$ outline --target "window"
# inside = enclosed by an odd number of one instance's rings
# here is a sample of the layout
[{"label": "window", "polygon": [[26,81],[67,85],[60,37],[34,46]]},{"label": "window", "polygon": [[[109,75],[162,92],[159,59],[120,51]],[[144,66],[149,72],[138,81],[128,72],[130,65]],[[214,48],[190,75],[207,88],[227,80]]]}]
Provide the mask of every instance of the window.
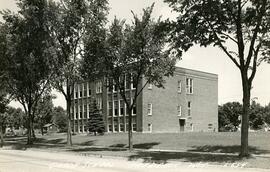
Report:
[{"label": "window", "polygon": [[80,106],[79,111],[79,112],[80,117],[78,118],[82,119],[83,118],[82,115],[82,106]]},{"label": "window", "polygon": [[116,118],[114,118],[114,131],[116,132],[120,131],[118,129],[118,119]]},{"label": "window", "polygon": [[150,122],[148,125],[148,131],[151,132],[152,132],[152,124]]},{"label": "window", "polygon": [[117,110],[119,109],[118,105],[118,101],[114,101],[114,116],[118,116],[119,112],[118,114],[119,111]]},{"label": "window", "polygon": [[91,96],[92,92],[90,84],[90,81],[88,84],[88,96]]},{"label": "window", "polygon": [[109,132],[113,132],[112,125],[110,123],[108,126],[108,130]]},{"label": "window", "polygon": [[115,81],[113,81],[113,92],[117,92],[118,90],[118,88]]},{"label": "window", "polygon": [[132,110],[132,115],[136,115],[136,106],[135,104]]},{"label": "window", "polygon": [[84,108],[84,117],[86,120],[87,116],[87,105],[85,103]]},{"label": "window", "polygon": [[90,103],[89,105],[88,103],[88,117],[90,117],[91,113],[91,109],[92,111],[91,107],[92,108]]},{"label": "window", "polygon": [[149,103],[148,106],[147,113],[148,115],[152,115],[152,104]]},{"label": "window", "polygon": [[137,131],[137,127],[136,123],[132,123],[132,131],[135,132]]},{"label": "window", "polygon": [[131,75],[129,74],[125,76],[125,87],[126,89],[130,89],[131,87]]},{"label": "window", "polygon": [[194,130],[193,123],[190,123],[190,130],[193,131]]},{"label": "window", "polygon": [[84,92],[84,97],[87,97],[87,83],[84,83],[84,88],[83,86]]},{"label": "window", "polygon": [[108,102],[108,107],[109,113],[108,111],[108,116],[112,116],[113,115],[112,102]]},{"label": "window", "polygon": [[213,124],[209,123],[211,124],[208,124],[208,129],[211,130],[213,129]]},{"label": "window", "polygon": [[78,109],[76,105],[75,108],[75,119],[78,119]]},{"label": "window", "polygon": [[75,98],[78,98],[78,93],[79,92],[75,91]]},{"label": "window", "polygon": [[102,82],[98,81],[100,82],[96,82],[96,93],[102,93]]},{"label": "window", "polygon": [[100,97],[99,96],[96,100],[97,104],[97,108],[100,109],[102,109],[102,98]]},{"label": "window", "polygon": [[182,109],[180,105],[178,105],[177,108],[177,112],[178,116],[182,116]]},{"label": "window", "polygon": [[122,118],[124,117],[120,118],[119,129],[120,132],[124,132],[124,118]]},{"label": "window", "polygon": [[79,87],[79,98],[83,97],[82,96],[82,84],[80,84]]},{"label": "window", "polygon": [[131,89],[136,89],[136,84],[133,83],[136,83],[136,79],[135,75],[131,75]]},{"label": "window", "polygon": [[178,93],[181,93],[182,89],[182,85],[181,81],[178,81]]},{"label": "window", "polygon": [[150,82],[148,85],[148,89],[151,90],[152,90],[152,86],[153,86]]},{"label": "window", "polygon": [[191,116],[191,103],[192,102],[188,101],[188,116]]},{"label": "window", "polygon": [[125,105],[123,100],[118,101],[120,102],[120,116],[124,116],[124,107]]},{"label": "window", "polygon": [[189,94],[193,94],[193,79],[189,78],[186,78],[186,92]]}]

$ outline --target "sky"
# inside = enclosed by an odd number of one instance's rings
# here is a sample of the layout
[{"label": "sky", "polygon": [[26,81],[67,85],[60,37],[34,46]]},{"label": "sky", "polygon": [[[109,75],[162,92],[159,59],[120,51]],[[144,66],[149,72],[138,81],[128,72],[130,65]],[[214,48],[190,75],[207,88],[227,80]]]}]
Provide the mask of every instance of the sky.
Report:
[{"label": "sky", "polygon": [[[232,101],[242,101],[242,93],[240,71],[222,51],[217,47],[212,47],[210,46],[206,48],[204,47],[195,46],[188,51],[189,52],[184,53],[181,60],[177,63],[177,66],[182,67],[218,74],[218,103],[221,104]],[[115,17],[122,19],[126,19],[126,22],[130,23],[132,20],[132,16],[131,9],[135,14],[142,15],[142,9],[147,7],[154,3],[155,3],[153,14],[152,16],[155,18],[162,16],[163,19],[169,18],[173,19],[176,15],[172,13],[170,7],[161,0],[109,0],[109,5],[110,9],[108,18],[110,22]],[[255,100],[262,105],[267,105],[270,101],[270,64],[263,63],[258,67],[257,73],[253,82],[253,87],[251,93],[251,99]],[[0,10],[5,9],[9,9],[16,12],[16,7],[15,0],[0,0]],[[63,96],[55,91],[53,92],[57,97],[57,99],[53,100],[55,106],[61,106],[65,107],[65,102]],[[11,105],[15,106],[19,106],[17,102],[12,102]],[[229,45],[229,47],[233,49],[234,47]]]}]

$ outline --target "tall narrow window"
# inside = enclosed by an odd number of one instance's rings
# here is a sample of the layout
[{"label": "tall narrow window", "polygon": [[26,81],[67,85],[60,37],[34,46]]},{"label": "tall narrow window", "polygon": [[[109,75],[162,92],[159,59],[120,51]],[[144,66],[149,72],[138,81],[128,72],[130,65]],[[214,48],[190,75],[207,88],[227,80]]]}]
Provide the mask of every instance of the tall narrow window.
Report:
[{"label": "tall narrow window", "polygon": [[150,122],[148,125],[148,132],[152,133],[150,132],[152,132],[152,124]]},{"label": "tall narrow window", "polygon": [[82,96],[87,97],[87,83],[88,82],[84,83],[84,88],[83,86],[84,91],[84,95]]},{"label": "tall narrow window", "polygon": [[136,82],[136,77],[133,73],[131,76],[131,89],[136,89],[137,85],[136,86],[137,80]]},{"label": "tall narrow window", "polygon": [[84,118],[87,119],[87,104],[85,104],[84,107]]},{"label": "tall narrow window", "polygon": [[193,79],[191,78],[186,78],[186,92],[189,94],[193,94]]},{"label": "tall narrow window", "polygon": [[96,99],[97,107],[98,109],[102,109],[102,99],[103,98],[99,97]]},{"label": "tall narrow window", "polygon": [[110,102],[112,101],[108,102],[108,112],[109,110],[108,115],[108,116],[112,116],[113,114],[112,102]]},{"label": "tall narrow window", "polygon": [[124,110],[125,104],[123,100],[118,101],[120,102],[120,116],[124,116]]},{"label": "tall narrow window", "polygon": [[182,116],[182,109],[180,105],[178,105],[177,108],[177,112],[178,116]]},{"label": "tall narrow window", "polygon": [[136,115],[136,105],[134,105],[132,111],[132,115]]},{"label": "tall narrow window", "polygon": [[92,92],[90,82],[88,82],[88,96],[91,96]]},{"label": "tall narrow window", "polygon": [[79,118],[82,119],[83,117],[82,110],[83,112],[82,105],[80,105],[79,112]]},{"label": "tall narrow window", "polygon": [[96,81],[96,93],[102,93],[102,82],[98,81],[97,83]]},{"label": "tall narrow window", "polygon": [[148,85],[148,89],[151,90],[152,90],[153,85],[150,83]]},{"label": "tall narrow window", "polygon": [[188,101],[188,116],[191,116],[191,103],[192,102]]},{"label": "tall narrow window", "polygon": [[178,81],[178,86],[177,90],[178,88],[178,93],[181,93],[182,89],[182,85],[181,81]]},{"label": "tall narrow window", "polygon": [[152,115],[152,104],[150,102],[148,105],[147,113],[148,115]]},{"label": "tall narrow window", "polygon": [[114,101],[114,116],[118,116],[119,113],[117,112],[119,112],[118,101]]},{"label": "tall narrow window", "polygon": [[82,85],[81,83],[79,86],[79,97],[80,99],[83,95],[82,94],[83,91],[82,88],[83,90]]}]

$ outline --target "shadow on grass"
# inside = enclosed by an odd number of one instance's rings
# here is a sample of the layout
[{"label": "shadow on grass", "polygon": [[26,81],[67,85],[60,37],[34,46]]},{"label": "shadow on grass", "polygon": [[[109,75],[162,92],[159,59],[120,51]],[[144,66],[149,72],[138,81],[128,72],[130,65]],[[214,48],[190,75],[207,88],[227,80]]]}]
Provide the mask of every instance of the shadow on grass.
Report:
[{"label": "shadow on grass", "polygon": [[50,139],[41,138],[37,138],[36,137],[35,142],[40,143],[42,143],[47,144],[45,143],[50,144],[66,144],[66,140],[62,138]]},{"label": "shadow on grass", "polygon": [[[147,143],[135,144],[134,143],[133,148],[138,149],[151,149],[153,146],[161,144],[158,142],[149,142],[151,143]],[[111,145],[108,147],[117,148],[128,148],[128,145],[124,144],[113,144],[115,145]]]},{"label": "shadow on grass", "polygon": [[117,148],[124,148],[128,146],[125,144],[113,144],[115,145],[111,145],[108,147]]},{"label": "shadow on grass", "polygon": [[23,142],[11,143],[7,143],[6,141],[5,145],[7,146],[11,146],[11,149],[20,150],[27,150],[29,148],[37,148],[44,149],[55,148],[57,149],[65,147],[65,145],[61,144],[51,144],[51,145],[39,143],[34,143],[31,145],[27,145],[25,141],[25,143]]},{"label": "shadow on grass", "polygon": [[96,141],[97,140],[93,140],[89,141],[83,142],[77,145],[88,146],[93,146]]},{"label": "shadow on grass", "polygon": [[128,157],[130,161],[139,159],[143,159],[143,162],[148,163],[166,164],[169,160],[176,160],[184,162],[194,162],[192,163],[199,162],[203,162],[208,163],[206,162],[217,163],[232,163],[240,160],[242,159],[238,156],[234,155],[220,155],[206,154],[202,154],[187,152],[137,152],[136,155],[132,155]]},{"label": "shadow on grass", "polygon": [[134,144],[133,147],[137,149],[151,149],[153,146],[161,144],[158,142],[152,142],[150,143],[144,143],[138,144]]},{"label": "shadow on grass", "polygon": [[[240,145],[225,146],[219,145],[213,145],[215,146],[209,145],[206,145],[202,146],[192,146],[192,148],[186,151],[193,152],[201,152],[218,153],[239,153],[241,148]],[[249,150],[251,154],[259,154],[270,153],[270,151],[269,150],[265,150],[259,149],[258,148],[253,146],[249,146]]]},{"label": "shadow on grass", "polygon": [[93,151],[92,152],[111,151],[124,151],[127,149],[121,148],[107,148],[91,147],[88,147],[84,148],[74,148],[68,151],[77,152],[89,152]]}]

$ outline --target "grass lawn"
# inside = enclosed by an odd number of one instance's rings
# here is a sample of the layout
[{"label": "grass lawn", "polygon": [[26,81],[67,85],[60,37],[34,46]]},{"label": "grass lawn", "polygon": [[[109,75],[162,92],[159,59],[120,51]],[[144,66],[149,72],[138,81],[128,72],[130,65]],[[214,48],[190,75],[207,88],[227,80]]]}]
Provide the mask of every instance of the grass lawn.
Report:
[{"label": "grass lawn", "polygon": [[[141,151],[130,152],[118,148],[126,148],[128,144],[128,137],[126,133],[110,134],[106,134],[102,136],[82,135],[77,135],[73,136],[73,144],[77,146],[70,148],[65,148],[66,138],[66,134],[60,134],[39,136],[37,141],[41,144],[44,143],[44,146],[36,145],[36,147],[41,148],[65,149],[65,151],[73,152],[82,154],[85,156],[89,154],[93,155],[103,155],[127,157],[130,160],[142,159],[146,162],[165,163],[169,160],[175,160],[189,162],[200,162],[226,165],[226,163],[246,163],[245,167],[270,168],[270,157],[258,157],[258,156],[247,159],[240,159],[237,155],[240,148],[240,132],[229,133],[231,132],[217,133],[196,132],[192,133],[160,133],[154,134],[138,133],[134,133],[134,148],[143,149],[153,149],[178,150],[184,152],[167,152],[153,151],[149,152]],[[270,133],[260,132],[251,132],[249,135],[249,140],[250,152],[257,155],[270,154]],[[26,138],[22,137],[23,138],[6,138],[10,141],[25,143]],[[236,153],[236,155],[222,155],[204,154],[209,152],[214,153]],[[49,143],[52,145],[45,145]]]},{"label": "grass lawn", "polygon": [[[155,149],[178,150],[185,151],[208,152],[235,153],[239,152],[240,144],[240,133],[238,132],[211,133],[203,132],[196,132],[192,133],[160,133],[154,134],[138,133],[134,133],[133,137],[134,141],[134,148],[147,149]],[[73,136],[73,143],[77,145],[111,147],[128,147],[128,137],[126,133],[121,133],[119,134],[107,134],[102,136],[82,135],[77,135]],[[251,153],[256,154],[266,154],[270,153],[270,133],[260,132],[253,132],[249,134],[249,144]],[[55,135],[50,135],[40,136],[39,142],[44,143],[66,144],[66,134],[57,134]]]}]

